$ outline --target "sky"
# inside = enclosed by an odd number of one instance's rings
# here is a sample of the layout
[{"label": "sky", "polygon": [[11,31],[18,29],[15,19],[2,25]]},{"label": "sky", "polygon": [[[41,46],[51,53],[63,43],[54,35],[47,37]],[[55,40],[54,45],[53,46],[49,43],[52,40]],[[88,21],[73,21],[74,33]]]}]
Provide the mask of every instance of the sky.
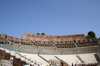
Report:
[{"label": "sky", "polygon": [[21,38],[22,36],[22,34],[27,33],[34,34],[41,33],[45,33],[47,35],[68,35],[79,34],[83,34],[88,35],[86,34],[90,31],[94,31],[97,37],[100,37],[100,0],[0,0],[0,34],[5,34],[16,37]]}]

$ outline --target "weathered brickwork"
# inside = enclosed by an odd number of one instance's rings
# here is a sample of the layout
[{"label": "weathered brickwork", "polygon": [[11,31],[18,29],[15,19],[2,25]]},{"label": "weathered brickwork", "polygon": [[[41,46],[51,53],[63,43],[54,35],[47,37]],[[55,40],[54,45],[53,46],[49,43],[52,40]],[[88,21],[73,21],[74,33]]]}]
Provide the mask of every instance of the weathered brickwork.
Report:
[{"label": "weathered brickwork", "polygon": [[2,34],[0,34],[0,38],[4,38],[5,39],[17,41],[22,42],[30,42],[30,40],[23,39],[10,36]]},{"label": "weathered brickwork", "polygon": [[52,36],[46,35],[42,35],[28,34],[23,34],[23,39],[31,40],[40,41],[54,41],[52,42],[63,41],[61,42],[65,41],[69,41],[78,40],[85,39],[85,38],[84,34],[71,35],[59,36]]},{"label": "weathered brickwork", "polygon": [[[95,42],[98,40],[95,38],[86,39],[85,36],[86,35],[81,34],[73,35],[59,36],[55,36],[41,35],[27,34],[23,34],[23,37],[22,38],[18,38],[6,35],[2,34],[0,34],[0,38],[4,38],[3,39],[14,42],[14,43],[18,43],[29,44],[33,43],[34,44],[40,44],[45,45],[49,44],[47,45],[54,44],[69,44],[82,43]],[[1,44],[3,42],[5,42],[5,41],[0,39]],[[6,41],[6,42],[7,43],[9,42]]]}]

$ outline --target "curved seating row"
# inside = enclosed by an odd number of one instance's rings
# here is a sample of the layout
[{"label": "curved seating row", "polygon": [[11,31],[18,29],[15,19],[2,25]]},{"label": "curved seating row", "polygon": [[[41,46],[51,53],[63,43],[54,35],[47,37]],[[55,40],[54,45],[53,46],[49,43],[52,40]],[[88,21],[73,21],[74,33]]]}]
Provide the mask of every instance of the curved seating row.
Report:
[{"label": "curved seating row", "polygon": [[[68,64],[68,65],[72,65],[72,62],[74,65],[77,61],[78,64],[82,64],[82,61],[75,55],[78,55],[84,62],[84,64],[93,64],[98,62],[95,57],[95,56],[93,55],[97,53],[88,53],[84,54],[78,54],[64,55],[44,55],[40,54],[40,56],[41,56],[48,61],[53,60],[51,61],[59,60],[58,61],[62,60]],[[14,51],[8,50],[9,49],[0,48],[0,50],[2,50],[6,52],[7,53],[9,53],[17,58],[21,59],[21,60],[26,62],[30,64],[30,65],[34,64],[33,65],[37,64],[41,66],[45,66],[49,64],[49,63],[44,60],[40,57],[39,58],[38,54],[26,53]],[[58,59],[58,58],[59,58],[60,59]]]}]

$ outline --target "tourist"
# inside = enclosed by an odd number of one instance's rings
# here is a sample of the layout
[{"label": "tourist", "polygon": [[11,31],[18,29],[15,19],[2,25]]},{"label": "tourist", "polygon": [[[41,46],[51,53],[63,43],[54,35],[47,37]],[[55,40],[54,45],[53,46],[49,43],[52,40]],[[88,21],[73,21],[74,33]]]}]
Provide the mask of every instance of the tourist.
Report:
[{"label": "tourist", "polygon": [[75,66],[78,66],[78,62],[76,60]]}]

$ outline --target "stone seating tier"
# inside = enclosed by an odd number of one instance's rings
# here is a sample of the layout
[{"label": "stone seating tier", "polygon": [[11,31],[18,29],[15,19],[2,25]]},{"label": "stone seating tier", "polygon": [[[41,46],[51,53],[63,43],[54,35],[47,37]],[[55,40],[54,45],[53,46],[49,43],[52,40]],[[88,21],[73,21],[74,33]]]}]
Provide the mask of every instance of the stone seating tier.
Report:
[{"label": "stone seating tier", "polygon": [[[3,48],[0,48],[0,53],[1,51],[0,58],[4,58],[7,59],[7,56],[9,60],[11,56],[12,57],[14,58],[13,61],[13,65],[16,66],[18,64],[26,64],[26,63],[34,65],[37,64],[41,66],[44,65],[44,66],[49,65],[49,61],[54,60],[56,60],[61,61],[61,60],[67,64],[71,66],[73,64],[71,63],[76,64],[77,61],[77,64],[95,64],[99,62],[97,61],[95,56],[93,56],[97,53],[92,53],[78,54],[73,54],[67,55],[69,54],[63,55],[58,54],[60,55],[46,55],[40,54],[26,53],[14,51]],[[81,60],[77,57],[78,55],[81,59]],[[48,61],[45,61],[46,60]]]}]

